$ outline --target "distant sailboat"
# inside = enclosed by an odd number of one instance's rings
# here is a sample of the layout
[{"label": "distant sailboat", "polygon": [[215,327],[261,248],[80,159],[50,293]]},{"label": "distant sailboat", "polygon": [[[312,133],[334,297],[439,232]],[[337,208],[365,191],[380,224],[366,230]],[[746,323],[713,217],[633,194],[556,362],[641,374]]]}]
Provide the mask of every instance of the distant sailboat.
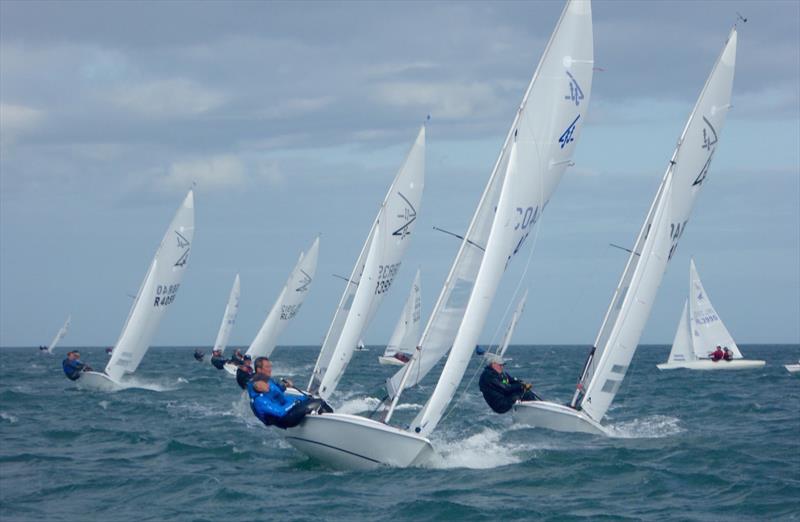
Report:
[{"label": "distant sailboat", "polygon": [[397,324],[383,355],[379,357],[379,363],[383,365],[393,365],[402,366],[408,362],[413,354],[414,349],[419,336],[421,317],[421,294],[420,271],[418,268],[407,300]]},{"label": "distant sailboat", "polygon": [[[523,98],[449,275],[412,359],[402,370],[403,377],[382,422],[355,415],[336,414],[308,415],[298,427],[287,430],[286,439],[299,450],[324,462],[340,467],[366,469],[383,465],[405,467],[427,461],[434,452],[429,436],[436,427],[453,397],[471,357],[499,282],[507,264],[522,247],[571,161],[578,135],[583,125],[591,89],[593,55],[591,5],[588,1],[570,0],[565,7]],[[452,348],[435,390],[423,409],[408,427],[399,428],[388,425],[406,381],[415,380],[422,367],[415,363],[429,348],[429,343],[446,345],[441,354]]]},{"label": "distant sailboat", "polygon": [[[698,370],[724,370],[757,368],[766,365],[764,360],[745,360],[735,342],[713,307],[699,277],[693,260],[690,260],[690,295],[684,306],[667,363],[656,365],[661,370],[684,368]],[[727,348],[732,352],[732,360],[713,361],[709,356],[716,346]]]},{"label": "distant sailboat", "polygon": [[56,346],[67,333],[70,327],[71,323],[71,315],[69,315],[62,327],[58,331],[54,338],[48,346],[46,351],[50,354],[53,354]]},{"label": "distant sailboat", "polygon": [[[319,254],[319,237],[317,237],[306,252],[302,252],[273,306],[267,315],[260,329],[251,343],[245,355],[249,356],[254,360],[258,357],[269,357],[272,353],[276,346],[278,338],[291,320],[297,315],[309,292],[316,273]],[[236,368],[233,364],[227,363],[224,368],[231,374],[236,374]]]},{"label": "distant sailboat", "polygon": [[224,313],[212,351],[219,351],[221,355],[225,350],[238,314],[240,298],[240,277],[238,272],[235,277],[233,285],[229,294],[229,298]]},{"label": "distant sailboat", "polygon": [[707,175],[730,104],[735,65],[737,34],[734,28],[711,72],[683,131],[627,262],[593,346],[587,358],[572,399],[568,405],[547,401],[528,401],[515,403],[513,414],[515,420],[529,425],[559,431],[608,435],[607,429],[601,424],[626,375],[668,264],[686,227],[697,195]]},{"label": "distant sailboat", "polygon": [[124,381],[123,376],[135,372],[147,351],[159,325],[169,306],[174,302],[186,268],[194,232],[194,192],[190,190],[169,226],[158,248],[135,299],[131,310],[104,372],[89,371],[83,373],[76,382],[80,387],[105,391],[114,391],[134,386]]},{"label": "distant sailboat", "polygon": [[793,373],[800,372],[800,362],[799,360],[797,364],[790,364],[784,365],[787,371],[791,373]]}]

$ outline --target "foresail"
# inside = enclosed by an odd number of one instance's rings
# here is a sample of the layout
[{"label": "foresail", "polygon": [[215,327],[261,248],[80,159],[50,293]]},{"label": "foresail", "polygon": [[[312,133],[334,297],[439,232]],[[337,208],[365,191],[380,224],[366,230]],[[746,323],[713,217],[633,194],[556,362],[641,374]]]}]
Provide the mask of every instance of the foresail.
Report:
[{"label": "foresail", "polygon": [[[674,253],[687,224],[697,194],[705,180],[714,155],[730,101],[734,70],[737,37],[734,29],[712,71],[689,118],[644,225],[618,285],[605,319],[595,342],[595,352],[584,371],[573,405],[580,406],[585,413],[598,422],[603,418],[621,384],[636,349],[670,258]],[[586,392],[581,401],[577,402],[582,392]]]},{"label": "foresail", "polygon": [[500,345],[497,353],[501,358],[505,355],[513,335],[514,331],[519,320],[524,311],[528,293],[527,289],[520,299],[514,312],[506,332]]},{"label": "foresail", "polygon": [[547,204],[571,159],[586,114],[591,90],[593,59],[591,8],[589,1],[571,0],[565,7],[519,110],[518,125],[512,130],[505,177],[483,257],[459,327],[445,366],[431,398],[411,424],[411,429],[425,435],[429,434],[440,421],[462,378],[483,328],[500,280],[513,256],[520,252]]},{"label": "foresail", "polygon": [[[418,344],[421,348],[410,362],[387,381],[386,386],[389,396],[393,398],[402,392],[402,388],[409,388],[419,383],[451,348],[462,319],[484,255],[493,219],[507,171],[511,144],[517,134],[521,143],[528,144],[541,137],[541,128],[554,125],[561,126],[553,144],[549,142],[539,159],[535,151],[522,151],[524,165],[531,161],[538,162],[555,173],[564,169],[570,160],[560,154],[551,155],[550,150],[569,151],[583,123],[591,89],[593,56],[592,45],[591,9],[589,1],[572,1],[563,12],[571,11],[567,24],[563,13],[556,30],[561,35],[555,47],[563,47],[568,39],[574,40],[570,49],[556,52],[547,66],[543,57],[527,88],[473,217]],[[547,201],[546,197],[543,202],[530,202],[515,211],[521,214],[515,217],[530,226],[538,219]],[[545,89],[551,89],[554,101],[551,106],[534,112],[528,109]],[[543,193],[552,193],[559,175],[541,177]],[[561,121],[560,116],[568,105],[571,110],[569,120]],[[556,41],[555,32],[545,52],[553,48]],[[534,88],[540,75],[540,87]]]},{"label": "foresail", "polygon": [[57,333],[52,341],[47,347],[47,351],[52,354],[54,349],[61,340],[67,333],[69,329],[71,322],[71,314],[62,326]]},{"label": "foresail", "polygon": [[229,299],[226,306],[223,317],[214,345],[213,350],[218,350],[223,353],[226,347],[232,330],[235,323],[239,308],[240,292],[240,277],[237,273],[229,295]]},{"label": "foresail", "polygon": [[391,337],[385,349],[384,356],[391,357],[398,353],[412,354],[416,343],[419,338],[419,333],[421,318],[421,293],[420,270],[418,269],[412,284],[410,292],[400,317]]},{"label": "foresail", "polygon": [[[378,279],[370,290],[368,307],[363,318],[363,328],[366,328],[389,290],[398,271],[416,225],[416,220],[420,207],[424,187],[425,165],[425,127],[422,126],[403,164],[396,175],[383,202],[347,283],[331,324],[323,342],[309,385],[309,391],[314,392],[318,390],[332,360],[362,279],[369,250],[379,226],[384,237],[383,245],[377,253]],[[344,350],[350,349],[342,345]],[[338,383],[338,378],[332,378]],[[357,337],[361,337],[363,330]]]},{"label": "foresail", "polygon": [[691,361],[696,359],[692,346],[692,339],[689,326],[688,299],[684,305],[668,359],[668,363],[679,363]]},{"label": "foresail", "polygon": [[717,346],[726,347],[731,350],[735,359],[742,358],[742,355],[731,335],[724,325],[712,304],[709,297],[704,288],[698,274],[693,260],[690,260],[690,315],[693,345],[694,352],[698,358],[708,358],[710,354]]},{"label": "foresail", "polygon": [[125,325],[115,346],[105,371],[112,379],[118,380],[126,373],[132,373],[137,369],[149,346],[161,320],[177,295],[187,264],[194,232],[194,204],[193,191],[189,192],[166,231],[137,295]]},{"label": "foresail", "polygon": [[307,252],[300,254],[298,261],[289,276],[279,295],[256,336],[245,353],[254,359],[261,356],[270,356],[275,347],[278,338],[292,319],[296,316],[309,292],[312,283],[315,277],[319,254],[319,237],[317,237]]}]

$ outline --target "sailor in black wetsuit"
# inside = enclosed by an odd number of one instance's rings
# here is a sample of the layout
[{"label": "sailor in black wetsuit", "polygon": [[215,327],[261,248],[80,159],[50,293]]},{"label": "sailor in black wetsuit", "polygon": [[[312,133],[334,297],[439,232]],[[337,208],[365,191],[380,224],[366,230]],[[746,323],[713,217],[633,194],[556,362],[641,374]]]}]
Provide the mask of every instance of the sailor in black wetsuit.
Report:
[{"label": "sailor in black wetsuit", "polygon": [[221,371],[224,367],[226,361],[222,354],[220,350],[212,350],[211,364],[216,368]]},{"label": "sailor in black wetsuit", "polygon": [[504,360],[496,354],[489,354],[486,358],[488,363],[479,380],[479,386],[485,400],[494,412],[502,414],[508,412],[516,400],[532,401],[538,399],[532,391],[532,385],[514,378],[504,371]]},{"label": "sailor in black wetsuit", "polygon": [[201,349],[196,349],[194,352],[194,356],[195,360],[199,362],[203,361],[204,357],[204,353]]},{"label": "sailor in black wetsuit", "polygon": [[251,363],[251,357],[245,354],[243,363],[237,368],[236,374],[236,378],[237,382],[242,389],[246,389],[247,385],[254,373]]},{"label": "sailor in black wetsuit", "polygon": [[237,367],[244,363],[244,357],[239,349],[236,349],[228,362],[232,364]]}]

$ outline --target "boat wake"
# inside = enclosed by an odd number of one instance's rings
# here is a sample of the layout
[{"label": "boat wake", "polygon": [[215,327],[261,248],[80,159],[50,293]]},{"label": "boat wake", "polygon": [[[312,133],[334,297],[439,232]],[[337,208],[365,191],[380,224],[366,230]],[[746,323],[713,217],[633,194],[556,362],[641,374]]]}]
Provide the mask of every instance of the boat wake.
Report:
[{"label": "boat wake", "polygon": [[520,463],[528,459],[531,453],[535,448],[531,445],[507,442],[501,440],[504,432],[490,428],[486,428],[481,431],[470,436],[465,439],[441,440],[433,440],[435,453],[424,466],[435,469],[451,469],[455,468],[488,469]]},{"label": "boat wake", "polygon": [[610,437],[614,438],[633,439],[638,439],[661,438],[673,436],[677,434],[682,433],[686,430],[680,426],[680,420],[674,417],[657,415],[641,418],[606,426]]},{"label": "boat wake", "polygon": [[136,377],[129,377],[124,379],[121,383],[123,390],[130,389],[139,389],[157,392],[163,392],[174,391],[180,388],[184,384],[188,382],[187,380],[180,377],[174,380],[168,380],[156,381],[146,380]]}]

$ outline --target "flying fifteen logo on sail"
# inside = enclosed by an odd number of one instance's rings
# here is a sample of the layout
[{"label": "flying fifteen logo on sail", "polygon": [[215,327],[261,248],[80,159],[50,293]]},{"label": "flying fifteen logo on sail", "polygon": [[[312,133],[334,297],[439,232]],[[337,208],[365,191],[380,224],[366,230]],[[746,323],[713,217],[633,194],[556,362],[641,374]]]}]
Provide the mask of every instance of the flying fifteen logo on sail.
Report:
[{"label": "flying fifteen logo on sail", "polygon": [[175,263],[174,266],[179,267],[183,267],[187,262],[190,249],[190,243],[182,234],[177,231],[175,231],[177,238],[177,246],[182,249],[185,249],[179,258]]},{"label": "flying fifteen logo on sail", "polygon": [[569,89],[569,93],[564,98],[565,100],[569,100],[575,103],[576,106],[579,106],[581,101],[584,99],[584,94],[577,81],[569,71],[565,71],[570,80],[568,84]]},{"label": "flying fifteen logo on sail", "polygon": [[574,141],[574,134],[576,129],[576,125],[580,117],[580,113],[561,135],[559,138],[560,147],[562,150],[565,146]]},{"label": "flying fifteen logo on sail", "polygon": [[416,220],[417,214],[415,208],[410,202],[402,193],[398,192],[398,194],[405,202],[407,206],[404,209],[402,213],[397,215],[397,217],[402,219],[405,221],[403,225],[397,229],[391,234],[394,236],[398,236],[402,239],[411,234],[410,225]]},{"label": "flying fifteen logo on sail", "polygon": [[707,127],[703,129],[702,143],[701,148],[708,150],[709,154],[707,159],[700,172],[691,186],[696,186],[702,184],[706,177],[716,148],[715,146],[718,140],[718,136],[716,131],[708,119],[704,115],[703,120]]},{"label": "flying fifteen logo on sail", "polygon": [[304,270],[300,269],[300,271],[303,275],[303,278],[300,282],[300,286],[295,289],[296,292],[307,292],[309,286],[312,281],[312,279]]}]

